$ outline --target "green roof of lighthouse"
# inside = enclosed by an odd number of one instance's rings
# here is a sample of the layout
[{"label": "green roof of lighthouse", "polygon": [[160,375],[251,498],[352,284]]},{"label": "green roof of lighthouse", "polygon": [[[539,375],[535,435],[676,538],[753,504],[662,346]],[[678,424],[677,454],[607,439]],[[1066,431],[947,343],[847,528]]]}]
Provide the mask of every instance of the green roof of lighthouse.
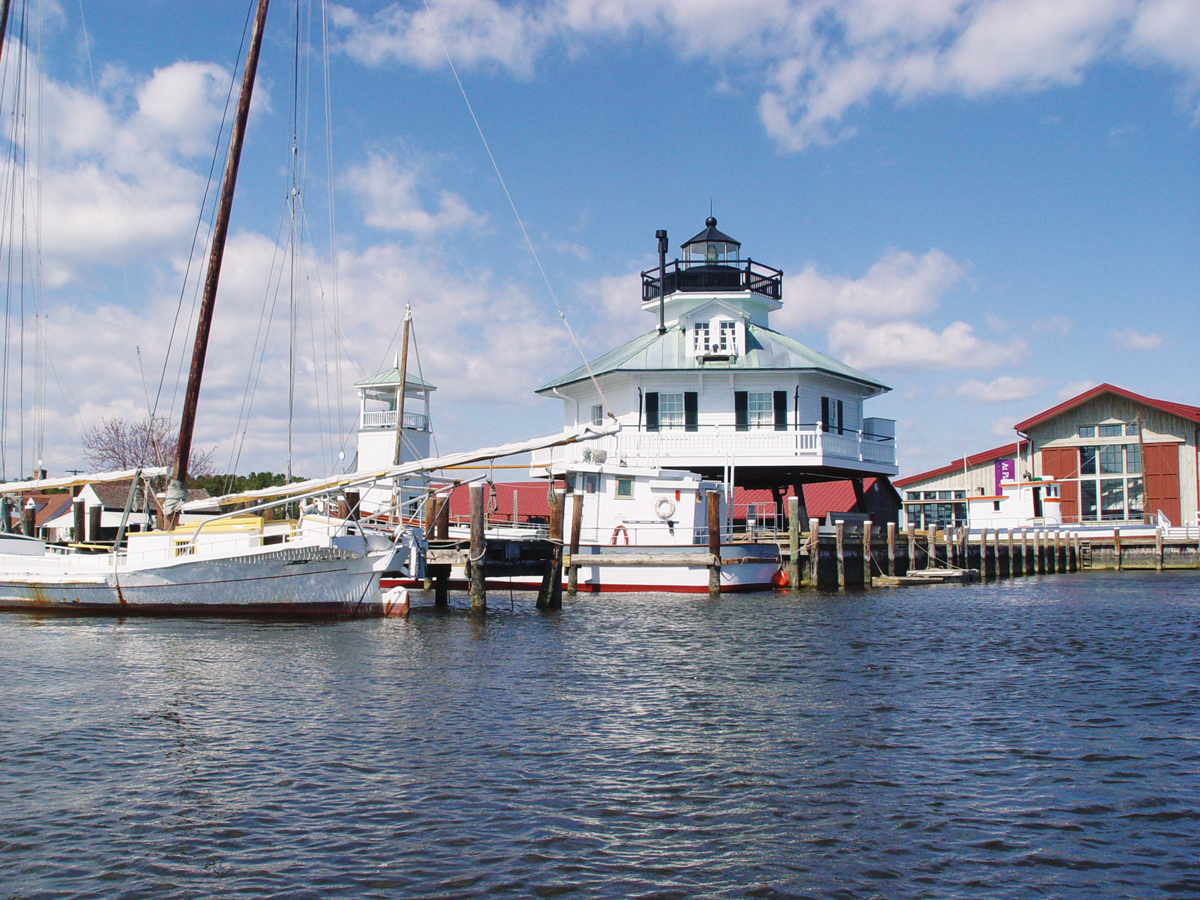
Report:
[{"label": "green roof of lighthouse", "polygon": [[655,331],[648,332],[590,362],[588,367],[582,366],[542,386],[537,393],[583,381],[589,377],[588,368],[596,377],[615,372],[632,372],[749,370],[770,371],[797,370],[818,371],[855,381],[879,393],[890,391],[889,387],[846,364],[805,346],[784,335],[767,328],[747,323],[747,351],[728,360],[701,360],[689,353],[681,326],[675,322],[662,335]]}]

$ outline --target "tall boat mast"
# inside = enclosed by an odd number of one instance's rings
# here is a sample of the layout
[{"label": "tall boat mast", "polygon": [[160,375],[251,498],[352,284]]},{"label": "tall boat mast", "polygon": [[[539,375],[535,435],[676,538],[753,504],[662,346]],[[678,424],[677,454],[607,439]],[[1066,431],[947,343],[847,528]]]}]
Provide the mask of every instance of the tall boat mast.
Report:
[{"label": "tall boat mast", "polygon": [[227,161],[215,223],[204,291],[196,330],[196,334],[181,420],[176,461],[163,508],[166,528],[174,527],[186,495],[185,485],[193,436],[196,412],[212,318],[245,130],[254,85],[263,31],[269,0],[259,0],[244,70],[241,91],[231,134]]}]

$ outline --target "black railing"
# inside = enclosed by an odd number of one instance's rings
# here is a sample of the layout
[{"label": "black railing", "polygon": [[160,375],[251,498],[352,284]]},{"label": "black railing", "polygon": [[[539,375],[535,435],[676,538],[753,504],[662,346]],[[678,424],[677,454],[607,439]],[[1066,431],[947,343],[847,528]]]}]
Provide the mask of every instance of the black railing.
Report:
[{"label": "black railing", "polygon": [[[663,294],[671,294],[678,292],[731,292],[748,290],[781,301],[782,291],[782,271],[748,259],[734,264],[711,264],[700,260],[692,261],[676,260],[666,265]],[[659,270],[656,268],[642,272],[643,302],[655,300],[659,297]]]}]

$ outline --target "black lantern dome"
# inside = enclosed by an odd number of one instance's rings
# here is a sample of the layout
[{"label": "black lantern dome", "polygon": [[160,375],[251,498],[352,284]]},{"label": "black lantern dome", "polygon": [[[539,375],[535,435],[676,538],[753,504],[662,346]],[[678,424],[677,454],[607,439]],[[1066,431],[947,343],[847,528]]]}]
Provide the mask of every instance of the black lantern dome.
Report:
[{"label": "black lantern dome", "polygon": [[703,263],[711,265],[737,264],[739,260],[740,242],[717,229],[717,219],[710,215],[705,222],[706,228],[694,237],[682,245],[685,261],[695,263]]}]

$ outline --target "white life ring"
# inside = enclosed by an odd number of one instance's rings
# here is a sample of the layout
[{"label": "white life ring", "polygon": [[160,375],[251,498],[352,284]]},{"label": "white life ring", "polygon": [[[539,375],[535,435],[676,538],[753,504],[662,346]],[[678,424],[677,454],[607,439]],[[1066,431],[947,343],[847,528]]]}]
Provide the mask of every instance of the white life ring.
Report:
[{"label": "white life ring", "polygon": [[676,506],[674,500],[667,496],[663,495],[658,497],[654,504],[654,511],[659,518],[666,519],[670,518],[675,512]]}]

